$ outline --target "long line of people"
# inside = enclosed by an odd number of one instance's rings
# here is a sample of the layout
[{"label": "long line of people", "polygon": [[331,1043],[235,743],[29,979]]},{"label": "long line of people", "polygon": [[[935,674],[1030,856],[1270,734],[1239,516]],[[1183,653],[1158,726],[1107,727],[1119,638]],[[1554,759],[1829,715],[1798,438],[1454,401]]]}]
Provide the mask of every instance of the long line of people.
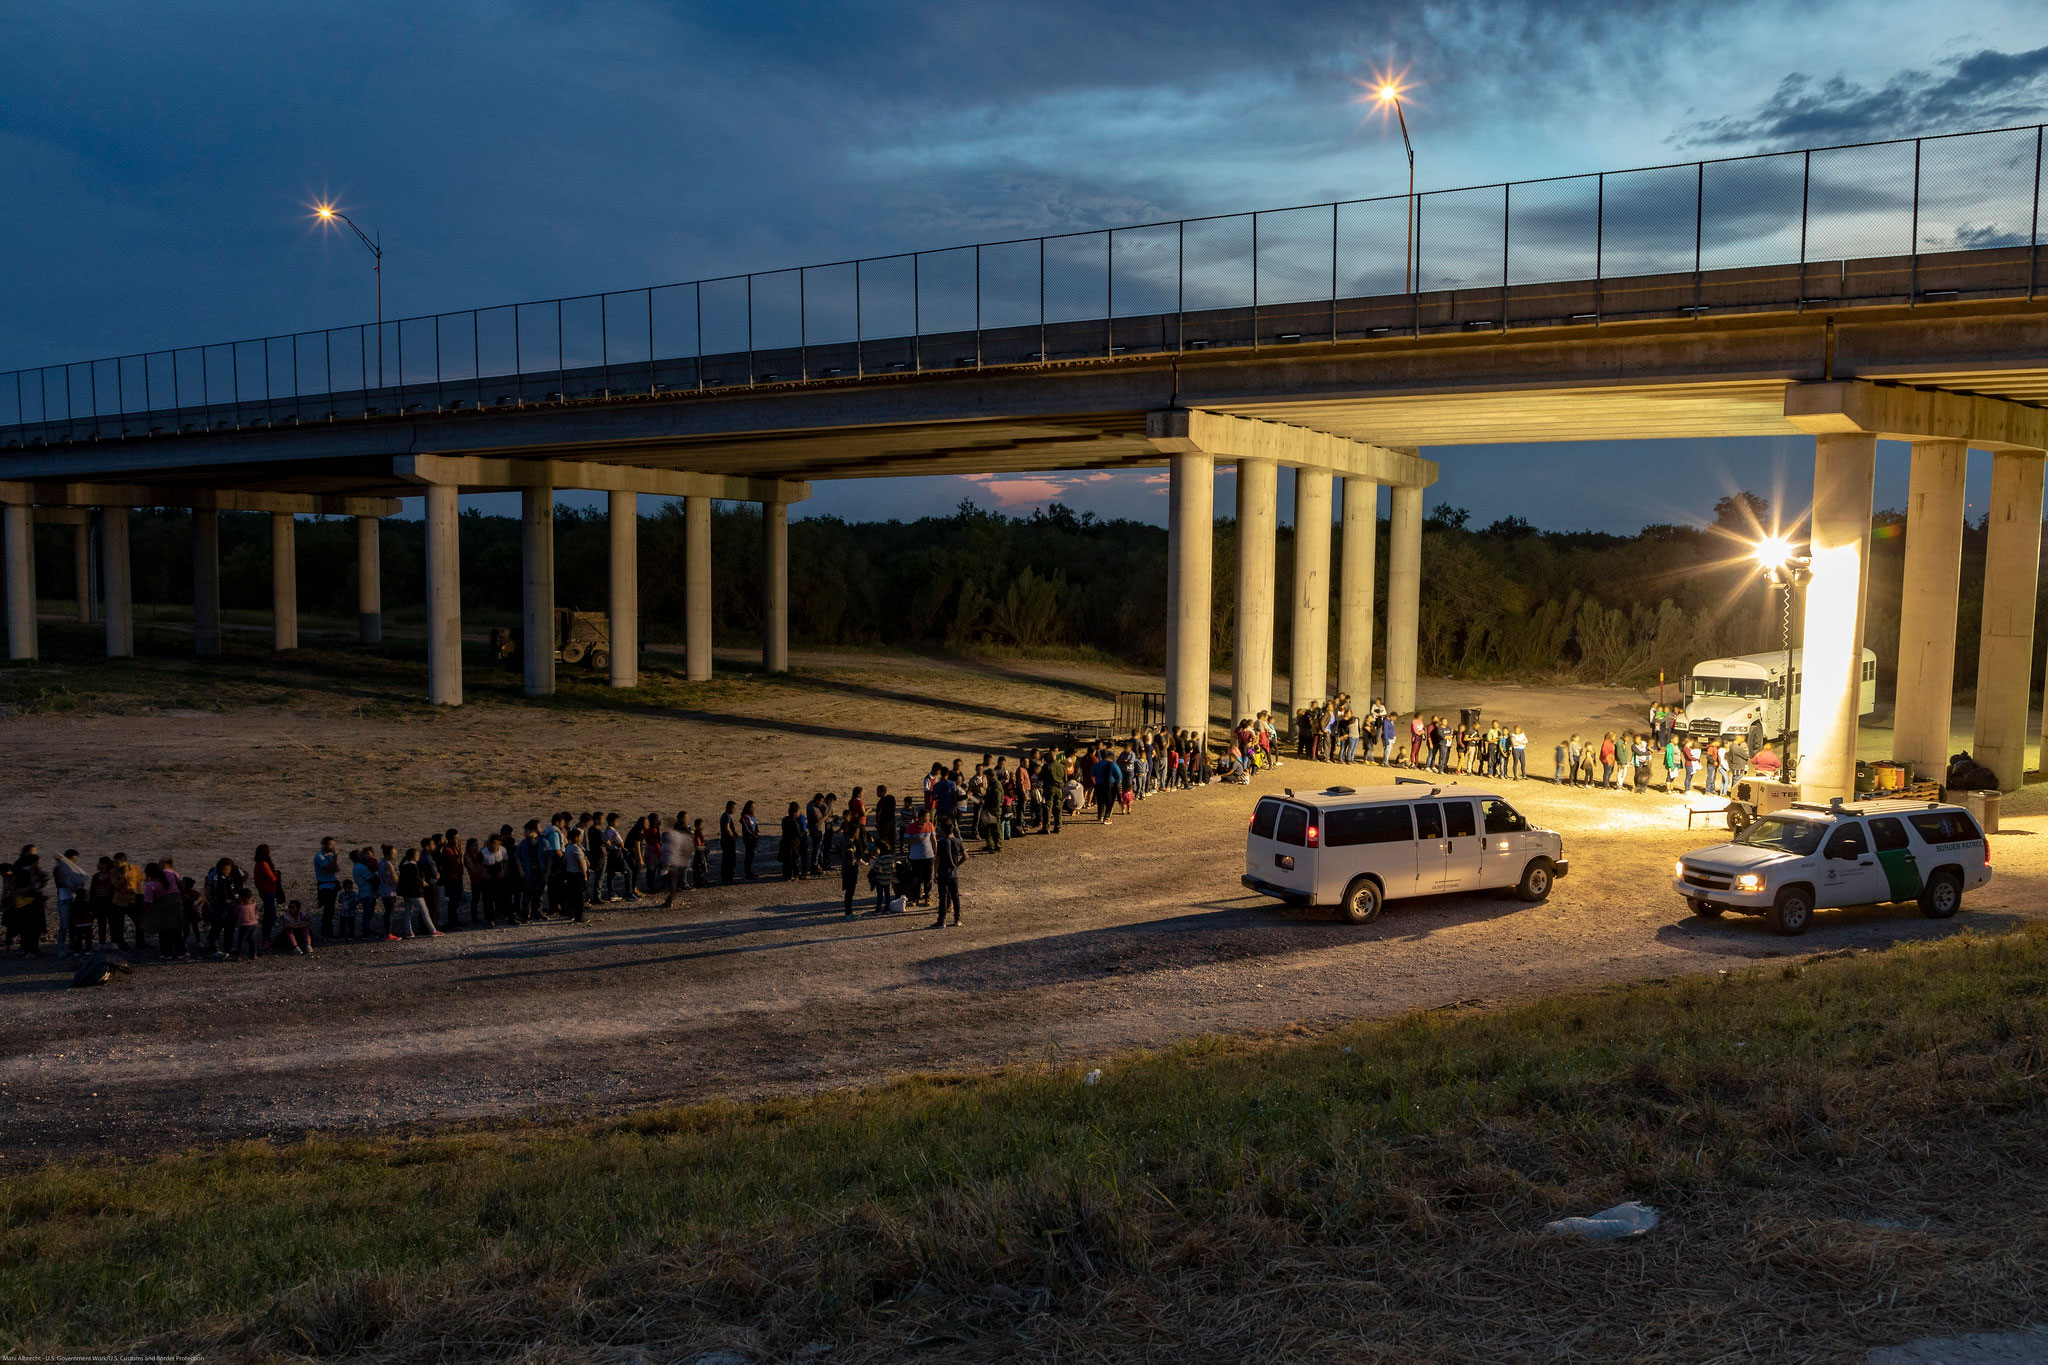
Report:
[{"label": "long line of people", "polygon": [[[1519,723],[1489,722],[1483,728],[1471,712],[1452,718],[1417,711],[1403,722],[1375,698],[1362,715],[1354,713],[1350,697],[1341,696],[1296,710],[1294,721],[1296,752],[1299,757],[1346,764],[1371,762],[1435,773],[1515,781],[1528,779],[1529,736]],[[1653,707],[1647,730],[1606,731],[1597,739],[1575,732],[1555,741],[1551,781],[1560,785],[1643,793],[1655,788],[1666,793],[1717,795],[1731,793],[1736,779],[1752,774],[1774,778],[1782,772],[1783,761],[1757,728],[1748,733],[1701,737],[1686,732],[1682,711]]]},{"label": "long line of people", "polygon": [[39,955],[53,892],[61,956],[90,952],[95,946],[153,948],[162,958],[252,958],[267,952],[312,955],[317,942],[406,939],[504,925],[587,920],[591,906],[659,897],[668,908],[682,895],[774,875],[787,880],[826,875],[837,862],[851,914],[857,886],[876,891],[878,912],[900,913],[938,898],[938,922],[959,923],[959,872],[969,837],[993,855],[1020,834],[1058,834],[1069,817],[1091,812],[1105,824],[1151,796],[1217,780],[1248,781],[1252,772],[1275,764],[1270,717],[1245,720],[1216,753],[1193,731],[1153,730],[1115,741],[983,757],[970,771],[964,759],[933,763],[916,795],[902,799],[885,785],[855,787],[843,806],[835,791],[788,803],[776,828],[771,866],[755,801],[726,800],[712,827],[681,809],[671,822],[654,812],[629,821],[618,812],[566,812],[474,837],[450,827],[407,844],[369,843],[347,849],[328,836],[312,856],[304,896],[294,896],[268,844],[258,845],[246,865],[227,856],[188,876],[170,854],[141,863],[119,852],[88,865],[69,848],[46,867],[35,844],[0,866],[0,945]]}]

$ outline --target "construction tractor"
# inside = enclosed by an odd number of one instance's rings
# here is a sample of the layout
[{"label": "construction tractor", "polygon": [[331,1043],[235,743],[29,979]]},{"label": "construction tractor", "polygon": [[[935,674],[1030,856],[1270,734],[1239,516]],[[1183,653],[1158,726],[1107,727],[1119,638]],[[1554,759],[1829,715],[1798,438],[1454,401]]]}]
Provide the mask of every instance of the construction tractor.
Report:
[{"label": "construction tractor", "polygon": [[[611,654],[609,618],[605,613],[557,609],[554,613],[554,658],[557,663],[572,666],[581,665],[595,671],[608,670]],[[491,637],[493,657],[504,667],[516,671],[523,667],[524,651],[523,628],[493,629]]]}]

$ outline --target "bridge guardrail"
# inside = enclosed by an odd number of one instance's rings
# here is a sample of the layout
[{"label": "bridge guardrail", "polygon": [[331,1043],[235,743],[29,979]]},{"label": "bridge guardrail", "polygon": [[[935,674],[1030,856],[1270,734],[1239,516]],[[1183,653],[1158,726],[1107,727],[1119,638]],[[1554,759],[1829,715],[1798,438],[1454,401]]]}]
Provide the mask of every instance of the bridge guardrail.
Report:
[{"label": "bridge guardrail", "polygon": [[[1647,279],[1668,293],[1691,277],[1695,316],[1713,311],[1706,284],[1744,270],[1797,265],[1788,307],[1853,300],[1850,263],[1896,260],[1896,268],[1859,270],[1860,284],[1915,304],[1966,292],[1944,257],[1996,248],[2025,274],[1998,287],[2031,299],[2039,291],[2043,124],[1745,156],[1048,235],[812,265],[0,372],[0,446],[175,433],[265,421],[319,418],[338,420],[474,401],[567,399],[573,377],[583,397],[796,382],[1190,347],[1189,319],[1248,316],[1249,345],[1262,345],[1262,320],[1280,322],[1268,345],[1430,329],[1444,313],[1464,327],[1554,322],[1542,285],[1592,283],[1572,321],[1631,314],[1628,297]],[[1813,281],[1809,262],[1842,262],[1838,282]],[[1346,332],[1344,314],[1371,313],[1372,327]]]}]

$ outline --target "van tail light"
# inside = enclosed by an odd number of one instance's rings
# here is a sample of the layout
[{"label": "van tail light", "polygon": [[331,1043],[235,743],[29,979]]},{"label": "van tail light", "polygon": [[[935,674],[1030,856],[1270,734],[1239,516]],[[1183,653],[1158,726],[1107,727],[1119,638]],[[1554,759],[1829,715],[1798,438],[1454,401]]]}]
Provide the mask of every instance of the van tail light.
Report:
[{"label": "van tail light", "polygon": [[1311,822],[1306,828],[1306,842],[1308,847],[1315,847],[1319,845],[1319,824]]},{"label": "van tail light", "polygon": [[1983,865],[1988,869],[1991,865],[1991,847],[1987,838],[1983,840],[1984,853],[1983,856]]}]

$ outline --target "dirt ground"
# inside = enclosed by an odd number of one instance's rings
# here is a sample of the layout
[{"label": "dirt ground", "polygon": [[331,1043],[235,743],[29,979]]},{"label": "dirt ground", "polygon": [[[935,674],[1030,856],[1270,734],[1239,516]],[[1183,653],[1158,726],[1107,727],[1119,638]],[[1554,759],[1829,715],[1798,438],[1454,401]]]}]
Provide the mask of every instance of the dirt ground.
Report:
[{"label": "dirt ground", "polygon": [[[1947,924],[1898,908],[1825,913],[1804,939],[1780,939],[1755,919],[1694,920],[1667,887],[1674,855],[1727,837],[1711,820],[1688,833],[1682,799],[1510,783],[1509,799],[1563,835],[1573,870],[1545,905],[1469,896],[1397,902],[1371,927],[1277,906],[1241,889],[1243,828],[1257,794],[1285,786],[1386,783],[1391,773],[1294,762],[1255,783],[1160,795],[1104,829],[1090,821],[972,858],[963,873],[964,927],[934,931],[925,915],[843,921],[836,878],[708,889],[668,912],[640,902],[595,911],[590,923],[457,932],[432,941],[322,945],[317,958],[159,964],[139,954],[135,974],[98,990],[74,990],[57,959],[0,961],[0,1161],[238,1137],[615,1110],[647,1103],[849,1086],[903,1073],[1097,1056],[1202,1032],[1280,1033],[1339,1020],[1733,967],[1756,958],[1885,945],[2048,915],[2048,787],[2013,798],[1993,852],[1998,877]],[[727,798],[755,798],[768,828],[787,800],[882,783],[907,792],[935,759],[1045,741],[1063,719],[1107,714],[1111,692],[1157,681],[1099,666],[809,654],[786,679],[741,674],[689,689],[675,710],[607,692],[576,708],[485,701],[448,714],[311,697],[285,708],[13,716],[0,720],[0,830],[10,842],[150,858],[172,850],[187,873],[270,842],[293,894],[306,892],[318,838],[384,843],[451,826],[477,834],[562,808],[715,815]],[[1472,705],[1527,726],[1540,773],[1557,734],[1635,724],[1645,699],[1625,690],[1430,682],[1421,689],[1426,709]],[[1870,730],[1865,748],[1888,753],[1889,732]]]}]

